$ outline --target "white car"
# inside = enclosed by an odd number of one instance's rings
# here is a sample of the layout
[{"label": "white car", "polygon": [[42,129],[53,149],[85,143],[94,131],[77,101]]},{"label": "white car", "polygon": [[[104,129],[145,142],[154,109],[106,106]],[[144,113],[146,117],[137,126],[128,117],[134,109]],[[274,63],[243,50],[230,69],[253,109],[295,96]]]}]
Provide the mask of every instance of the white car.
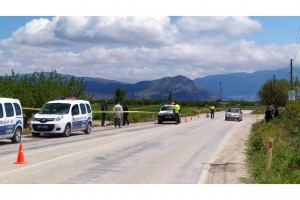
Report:
[{"label": "white car", "polygon": [[225,118],[226,122],[227,120],[231,120],[242,121],[242,112],[240,108],[230,108],[226,111],[225,112]]},{"label": "white car", "polygon": [[8,98],[0,98],[0,139],[11,139],[12,143],[19,143],[21,140],[23,129],[23,117],[21,104],[19,100],[18,99]]},{"label": "white car", "polygon": [[[175,105],[171,104],[164,104],[166,105],[162,105],[159,112],[158,113],[158,124],[160,124],[166,121],[172,121],[176,122],[175,114],[174,113],[174,109]],[[181,118],[179,115],[179,123],[181,122]]]},{"label": "white car", "polygon": [[89,101],[68,99],[66,100],[56,100],[48,102],[44,104],[40,111],[31,118],[30,123],[30,129],[33,137],[38,137],[41,133],[50,134],[60,134],[65,137],[69,137],[72,131],[84,131],[85,134],[90,134],[92,126],[92,110]]}]

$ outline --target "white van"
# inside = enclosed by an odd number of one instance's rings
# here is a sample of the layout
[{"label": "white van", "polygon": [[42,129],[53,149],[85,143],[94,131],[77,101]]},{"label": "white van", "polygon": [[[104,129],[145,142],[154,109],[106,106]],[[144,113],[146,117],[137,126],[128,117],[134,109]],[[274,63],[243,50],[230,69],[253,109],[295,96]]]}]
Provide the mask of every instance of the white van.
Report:
[{"label": "white van", "polygon": [[23,117],[21,104],[19,100],[18,99],[8,98],[4,98],[0,97],[0,139],[11,139],[12,143],[19,143],[21,140],[23,129]]},{"label": "white van", "polygon": [[65,137],[69,137],[72,131],[84,131],[85,134],[90,134],[92,126],[92,110],[89,101],[82,100],[68,99],[62,100],[55,100],[48,102],[42,106],[41,110],[31,118],[30,123],[30,129],[33,137],[38,137],[41,133],[50,134],[60,134]]}]

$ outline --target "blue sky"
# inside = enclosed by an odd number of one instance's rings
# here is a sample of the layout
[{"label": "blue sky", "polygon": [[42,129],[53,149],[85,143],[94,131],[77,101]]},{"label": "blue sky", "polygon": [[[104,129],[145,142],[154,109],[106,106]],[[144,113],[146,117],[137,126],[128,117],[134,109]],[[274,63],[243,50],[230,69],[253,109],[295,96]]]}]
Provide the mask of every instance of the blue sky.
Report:
[{"label": "blue sky", "polygon": [[[12,69],[17,73],[31,73],[37,71],[49,71],[56,70],[61,73],[78,76],[97,77],[133,83],[144,80],[152,80],[168,76],[182,75],[192,79],[203,77],[208,75],[241,72],[246,72],[250,73],[259,70],[284,68],[288,66],[291,59],[295,52],[296,41],[300,24],[300,17],[289,15],[299,11],[290,4],[286,7],[281,6],[269,9],[270,5],[266,3],[263,7],[269,11],[280,10],[286,11],[277,15],[257,8],[252,1],[241,4],[238,9],[226,4],[217,6],[212,0],[212,5],[204,4],[195,6],[188,4],[189,0],[173,9],[169,4],[166,11],[160,11],[161,6],[155,6],[161,1],[154,1],[145,9],[141,8],[130,10],[128,4],[120,1],[117,8],[114,4],[102,6],[93,6],[82,8],[82,4],[78,5],[74,1],[72,8],[68,4],[57,7],[55,1],[38,9],[34,8],[17,10],[8,8],[14,6],[14,0],[5,10],[13,10],[13,13],[4,13],[0,18],[0,75],[10,74]],[[298,51],[293,66],[299,66]],[[212,13],[206,12],[210,5],[214,8]],[[107,10],[116,11],[107,15]],[[24,3],[21,8],[29,5]],[[188,14],[181,11],[189,10]]]}]

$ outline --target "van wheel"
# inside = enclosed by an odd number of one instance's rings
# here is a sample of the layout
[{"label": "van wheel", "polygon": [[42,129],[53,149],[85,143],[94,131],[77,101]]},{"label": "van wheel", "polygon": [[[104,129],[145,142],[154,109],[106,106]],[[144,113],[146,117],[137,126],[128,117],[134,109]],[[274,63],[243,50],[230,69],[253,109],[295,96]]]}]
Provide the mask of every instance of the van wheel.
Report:
[{"label": "van wheel", "polygon": [[88,122],[88,123],[85,130],[84,131],[85,134],[90,134],[91,132],[92,127],[91,122]]},{"label": "van wheel", "polygon": [[69,137],[71,133],[71,129],[70,124],[67,124],[64,131],[62,135],[64,137]]},{"label": "van wheel", "polygon": [[22,133],[22,129],[19,127],[17,127],[11,140],[12,140],[12,143],[19,143],[21,141]]},{"label": "van wheel", "polygon": [[40,137],[40,133],[32,133],[32,136],[35,137]]}]

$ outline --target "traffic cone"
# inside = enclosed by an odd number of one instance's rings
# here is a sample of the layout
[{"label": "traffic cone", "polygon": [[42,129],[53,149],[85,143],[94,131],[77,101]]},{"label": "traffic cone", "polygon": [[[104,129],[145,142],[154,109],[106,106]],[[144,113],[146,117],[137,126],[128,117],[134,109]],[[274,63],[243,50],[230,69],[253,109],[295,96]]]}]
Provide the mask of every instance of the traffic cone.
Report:
[{"label": "traffic cone", "polygon": [[22,146],[22,142],[19,146],[19,148],[18,157],[16,162],[13,163],[15,164],[26,164],[27,163],[24,158],[23,147]]},{"label": "traffic cone", "polygon": [[185,115],[185,122],[187,122],[187,119]]},{"label": "traffic cone", "polygon": [[190,118],[191,122],[192,120],[192,115]]}]

